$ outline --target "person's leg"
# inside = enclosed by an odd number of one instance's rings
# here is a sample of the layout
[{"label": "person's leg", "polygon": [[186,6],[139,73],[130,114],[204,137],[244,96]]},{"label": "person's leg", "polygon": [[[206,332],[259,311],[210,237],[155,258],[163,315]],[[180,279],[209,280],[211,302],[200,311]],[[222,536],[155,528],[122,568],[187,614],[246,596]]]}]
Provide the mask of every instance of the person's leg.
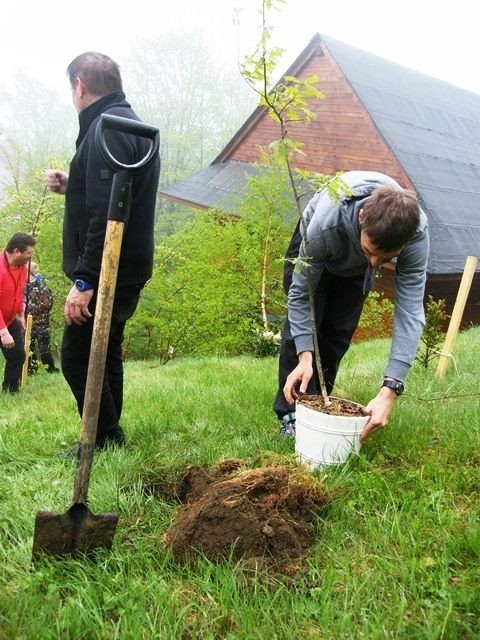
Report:
[{"label": "person's leg", "polygon": [[[134,313],[142,287],[135,286],[118,289],[115,295],[102,389],[97,430],[97,443],[101,445],[109,439],[123,441],[123,435],[119,423],[122,410],[123,398],[123,364],[121,348],[126,321]],[[63,337],[61,353],[62,371],[76,400],[79,413],[82,416],[90,351],[94,322],[93,316],[89,321],[81,325],[66,325]],[[90,311],[94,313],[95,300],[90,306]]]},{"label": "person's leg", "polygon": [[298,359],[294,341],[291,336],[289,322],[287,317],[283,330],[278,363],[278,387],[276,396],[274,402],[274,411],[280,421],[286,415],[295,411],[295,405],[289,405],[286,400],[283,391],[287,376],[288,376],[298,363]]},{"label": "person's leg", "polygon": [[26,357],[24,343],[24,334],[21,326],[19,322],[15,320],[8,326],[8,330],[12,337],[15,343],[14,348],[6,349],[2,346],[2,351],[6,361],[4,373],[4,378],[2,387],[3,391],[18,392],[20,388],[21,377],[23,365]]},{"label": "person's leg", "polygon": [[85,390],[93,325],[92,319],[81,325],[71,324],[72,325],[65,324],[61,347],[61,370],[69,386],[76,401],[79,414],[82,417]]},{"label": "person's leg", "polygon": [[117,427],[121,426],[118,423],[121,417],[123,406],[123,388],[124,380],[122,347],[124,336],[124,331],[127,320],[131,318],[136,309],[141,291],[143,287],[141,286],[119,288],[115,296],[115,300],[112,313],[112,319],[110,331],[105,373],[105,378],[108,384],[111,400],[115,408],[117,419]]},{"label": "person's leg", "polygon": [[[283,394],[283,388],[286,382],[287,377],[299,363],[294,340],[291,336],[290,325],[287,317],[285,324],[280,351],[279,360],[278,389],[274,404],[274,410],[280,420],[286,415],[288,420],[294,420],[295,405],[288,405]],[[322,275],[315,294],[315,316],[317,328],[321,326],[325,301],[328,293],[328,286],[323,284],[326,277]],[[314,374],[307,388],[307,393],[312,394],[318,393],[319,389],[318,380],[315,361],[313,362]],[[320,351],[322,355],[322,346],[320,343]],[[332,390],[327,387],[328,392]]]},{"label": "person's leg", "polygon": [[58,371],[55,365],[53,357],[51,353],[50,342],[50,336],[49,329],[46,327],[38,331],[37,339],[40,356],[41,361],[43,365],[47,367],[47,371],[50,373]]},{"label": "person's leg", "polygon": [[358,325],[366,296],[363,291],[364,283],[364,275],[349,277],[335,276],[327,272],[322,279],[322,285],[327,295],[321,300],[321,318],[320,327],[318,332],[320,355],[327,393],[331,394],[335,381],[341,360],[349,348],[353,335]]},{"label": "person's leg", "polygon": [[[290,333],[290,325],[287,317],[285,321],[280,348],[278,366],[278,387],[274,402],[273,408],[279,420],[282,420],[284,416],[287,416],[287,420],[293,420],[293,415],[289,416],[295,411],[295,406],[287,404],[283,392],[283,388],[287,377],[291,371],[295,368],[298,363],[295,345]],[[283,273],[283,289],[287,296],[290,287],[295,266],[293,260],[298,256],[299,248],[301,243],[300,224],[299,220],[292,235],[289,246],[285,255]]]}]

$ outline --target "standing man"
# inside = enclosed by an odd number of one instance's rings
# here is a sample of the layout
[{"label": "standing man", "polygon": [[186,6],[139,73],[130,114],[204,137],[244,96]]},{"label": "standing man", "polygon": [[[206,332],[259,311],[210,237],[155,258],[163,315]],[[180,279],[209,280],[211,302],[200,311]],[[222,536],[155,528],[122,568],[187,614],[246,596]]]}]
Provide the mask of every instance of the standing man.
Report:
[{"label": "standing man", "polygon": [[[332,391],[340,362],[349,347],[354,332],[358,324],[365,299],[373,287],[376,270],[386,262],[395,261],[395,303],[392,345],[381,388],[366,408],[370,418],[361,435],[362,441],[387,423],[395,398],[403,392],[405,377],[413,361],[424,324],[423,302],[429,245],[426,216],[420,208],[415,193],[403,189],[392,179],[380,173],[352,171],[341,176],[352,192],[336,203],[325,191],[315,194],[302,215],[307,225],[310,281],[315,295],[315,310],[320,354],[327,391]],[[286,256],[284,287],[288,297],[288,315],[283,336],[279,362],[279,389],[273,407],[280,421],[280,435],[295,437],[295,401],[300,393],[318,393],[318,387],[313,355],[313,340],[310,319],[307,272],[303,266],[294,270],[291,259],[306,256],[301,226],[298,225]]]},{"label": "standing man", "polygon": [[[52,191],[66,195],[63,234],[63,270],[73,283],[64,305],[65,327],[61,350],[62,370],[76,400],[79,412],[82,416],[93,324],[113,174],[103,159],[95,141],[96,126],[102,113],[139,120],[123,93],[119,67],[110,57],[97,52],[86,52],[75,58],[67,68],[74,106],[79,115],[79,133],[76,143],[76,152],[71,161],[69,174],[61,171],[50,170],[46,172],[46,184]],[[130,216],[125,228],[115,293],[99,416],[96,445],[100,449],[109,444],[124,445],[125,437],[120,422],[123,400],[123,375],[122,344],[126,322],[134,313],[143,287],[152,274],[154,245],[154,218],[160,163],[158,158],[151,166],[133,178]],[[147,139],[111,131],[108,138],[109,149],[118,161],[130,165],[138,162],[146,155],[149,143]]]},{"label": "standing man", "polygon": [[36,242],[35,238],[26,233],[18,232],[13,235],[1,255],[0,264],[0,346],[6,361],[2,386],[2,391],[19,392],[22,370],[26,355],[24,341],[25,326],[24,309],[24,289],[27,278],[27,265],[32,256]]}]

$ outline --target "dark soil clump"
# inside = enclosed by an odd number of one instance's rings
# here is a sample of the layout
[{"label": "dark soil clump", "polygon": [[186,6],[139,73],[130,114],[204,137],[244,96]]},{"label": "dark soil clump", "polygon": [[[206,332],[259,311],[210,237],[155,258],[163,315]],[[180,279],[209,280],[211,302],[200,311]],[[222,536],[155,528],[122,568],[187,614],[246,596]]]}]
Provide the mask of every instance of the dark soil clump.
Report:
[{"label": "dark soil clump", "polygon": [[243,461],[222,461],[212,475],[202,467],[192,467],[185,475],[182,489],[179,493],[185,503],[180,509],[173,524],[165,535],[165,543],[172,551],[177,560],[189,560],[198,552],[215,560],[231,556],[236,559],[264,558],[273,562],[277,569],[305,556],[313,542],[315,530],[313,522],[315,517],[328,501],[324,488],[317,478],[302,470],[292,469],[282,466],[271,466],[246,470]]},{"label": "dark soil clump", "polygon": [[329,397],[330,405],[326,405],[322,396],[320,395],[310,395],[304,394],[299,397],[299,402],[307,407],[330,415],[351,417],[354,416],[365,416],[367,415],[362,405],[348,400],[333,397]]}]

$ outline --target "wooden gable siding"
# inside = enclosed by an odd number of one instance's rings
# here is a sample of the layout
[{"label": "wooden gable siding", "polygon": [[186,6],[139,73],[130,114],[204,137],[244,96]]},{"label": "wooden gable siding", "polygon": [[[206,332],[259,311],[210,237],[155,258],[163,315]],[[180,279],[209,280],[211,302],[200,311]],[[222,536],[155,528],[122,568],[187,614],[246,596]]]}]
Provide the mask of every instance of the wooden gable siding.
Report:
[{"label": "wooden gable siding", "polygon": [[[310,108],[318,117],[308,123],[289,123],[289,137],[303,143],[302,151],[291,161],[296,168],[330,174],[340,171],[355,170],[369,170],[382,172],[394,178],[404,187],[413,188],[410,180],[376,128],[372,120],[323,43],[317,45],[299,69],[288,70],[299,78],[317,75],[320,79],[318,86],[325,96],[323,100],[313,99],[308,102]],[[279,125],[263,111],[259,109],[256,114],[230,143],[216,161],[235,160],[249,162],[259,161],[259,147],[266,147],[279,137]]]}]

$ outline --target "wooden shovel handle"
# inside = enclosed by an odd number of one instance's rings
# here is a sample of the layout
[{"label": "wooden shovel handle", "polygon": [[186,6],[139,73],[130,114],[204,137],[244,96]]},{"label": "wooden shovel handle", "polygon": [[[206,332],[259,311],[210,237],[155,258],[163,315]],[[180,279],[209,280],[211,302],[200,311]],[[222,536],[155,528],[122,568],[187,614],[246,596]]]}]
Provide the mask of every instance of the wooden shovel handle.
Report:
[{"label": "wooden shovel handle", "polygon": [[93,458],[107,352],[114,296],[124,227],[124,221],[108,220],[107,225],[94,320],[93,333],[88,368],[80,438],[80,447],[75,476],[73,503],[86,503],[90,474]]},{"label": "wooden shovel handle", "polygon": [[[101,267],[87,377],[80,438],[80,446],[75,475],[73,502],[86,504],[88,488],[95,444],[111,321],[113,305],[124,227],[129,215],[132,191],[133,175],[141,172],[157,160],[159,148],[159,133],[157,128],[137,121],[103,113],[96,127],[95,138],[101,154],[108,165],[116,172],[114,176],[107,215],[107,226]],[[133,164],[125,165],[113,156],[108,148],[105,133],[108,128],[121,133],[148,138],[151,142],[144,158]]]}]

